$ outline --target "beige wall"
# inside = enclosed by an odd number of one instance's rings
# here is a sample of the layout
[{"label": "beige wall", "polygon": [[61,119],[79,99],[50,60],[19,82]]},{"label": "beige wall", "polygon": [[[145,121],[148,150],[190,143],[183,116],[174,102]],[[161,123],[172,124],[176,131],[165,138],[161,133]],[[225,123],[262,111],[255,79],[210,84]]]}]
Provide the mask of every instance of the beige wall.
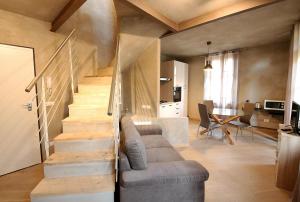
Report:
[{"label": "beige wall", "polygon": [[121,71],[125,71],[130,65],[134,63],[143,52],[152,44],[155,39],[156,38],[140,36],[136,35],[120,33],[120,46],[119,44],[120,49],[120,59]]},{"label": "beige wall", "polygon": [[262,102],[266,99],[270,99],[285,100],[285,96],[287,80],[289,59],[289,42],[283,42],[285,43],[280,43],[246,49],[240,52],[239,63],[239,86],[238,95],[239,107],[246,100],[250,100],[250,102]]},{"label": "beige wall", "polygon": [[205,62],[205,58],[201,56],[196,56],[198,57],[193,57],[186,60],[185,62],[189,64],[189,68],[188,93],[188,116],[193,119],[199,119],[198,107],[198,103],[204,102],[203,101],[203,86],[204,80],[203,82],[204,76],[203,67]]},{"label": "beige wall", "polygon": [[[6,11],[0,10],[0,43],[9,44],[20,46],[30,47],[34,48],[35,56],[35,61],[37,73],[40,72],[55,50],[61,43],[66,36],[65,35],[52,32],[49,31],[51,27],[50,23],[38,20],[13,13]],[[66,96],[62,101],[59,109],[50,126],[49,131],[49,136],[50,142],[55,135],[59,134],[62,130],[62,126],[61,122],[62,118],[68,115],[67,106],[70,102],[69,96]],[[91,67],[93,63],[90,58],[95,48],[94,46],[87,43],[80,42],[78,53],[79,60],[86,64],[82,67],[86,68]],[[63,54],[68,54],[67,51]],[[70,68],[67,65],[66,68]],[[66,65],[68,64],[66,61]],[[25,85],[24,88],[25,91]]]},{"label": "beige wall", "polygon": [[160,93],[159,79],[160,75],[160,40],[151,38],[148,39],[153,41],[137,58],[122,74],[124,87],[123,95],[124,105],[124,109],[128,109],[128,111],[138,115],[149,116],[158,116]]},{"label": "beige wall", "polygon": [[89,44],[93,44],[97,47],[98,65],[100,68],[110,66],[115,54],[117,30],[117,19],[116,12],[113,0],[87,0],[78,11],[75,12],[62,26],[58,31],[60,33],[67,34],[71,32],[75,27],[78,32],[78,37],[83,40]]},{"label": "beige wall", "polygon": [[[284,100],[287,80],[289,53],[289,42],[283,42],[285,43],[280,43],[245,49],[240,51],[239,62],[239,77],[238,96],[239,108],[245,100],[250,100],[250,102],[262,102],[266,99],[275,99]],[[203,68],[205,60],[203,56],[190,57],[184,60],[189,64],[189,83],[188,106],[188,114],[190,118],[199,119],[199,115],[197,105],[198,103],[203,101],[203,83],[204,81]]]},{"label": "beige wall", "polygon": [[55,49],[63,39],[64,36],[49,31],[51,26],[50,27],[50,23],[38,20],[20,15],[16,14],[6,11],[0,10],[0,33],[1,31],[0,39],[0,43],[4,43],[31,47],[35,49],[35,53],[36,65],[37,70],[41,69],[48,59]]}]

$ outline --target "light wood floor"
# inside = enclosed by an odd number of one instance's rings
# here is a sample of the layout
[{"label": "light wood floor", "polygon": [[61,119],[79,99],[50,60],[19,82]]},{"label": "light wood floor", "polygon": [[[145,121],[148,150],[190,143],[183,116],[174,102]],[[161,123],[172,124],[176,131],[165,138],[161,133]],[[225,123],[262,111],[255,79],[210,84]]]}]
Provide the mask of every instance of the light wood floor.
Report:
[{"label": "light wood floor", "polygon": [[[206,184],[206,202],[287,202],[290,193],[275,187],[275,159],[276,143],[272,141],[255,135],[254,142],[252,142],[249,131],[244,137],[238,137],[236,144],[232,146],[221,141],[221,133],[216,131],[214,136],[206,139],[205,136],[199,137],[196,136],[197,126],[198,122],[190,121],[190,147],[179,149],[180,153],[187,159],[195,160],[199,162],[207,168],[210,174],[209,179]],[[0,177],[0,202],[26,202],[30,201],[29,195],[32,190],[43,177],[43,169],[42,165],[38,165]],[[236,130],[230,130],[234,133]]]},{"label": "light wood floor", "polygon": [[[289,201],[289,192],[276,188],[275,183],[275,154],[277,142],[255,135],[253,143],[249,131],[244,132],[244,136],[242,137],[238,136],[238,140],[232,146],[227,143],[223,143],[221,137],[221,132],[217,130],[213,137],[206,138],[206,136],[197,137],[196,134],[198,123],[195,121],[190,121],[190,147],[179,149],[180,153],[187,159],[196,160],[208,169],[210,176],[206,184],[206,202],[285,202]],[[235,135],[236,129],[230,127],[230,131]]]},{"label": "light wood floor", "polygon": [[43,167],[40,163],[40,165],[33,166],[13,173],[2,176],[0,176],[0,202],[29,202],[30,200],[30,193],[36,185],[40,182],[43,177]]}]

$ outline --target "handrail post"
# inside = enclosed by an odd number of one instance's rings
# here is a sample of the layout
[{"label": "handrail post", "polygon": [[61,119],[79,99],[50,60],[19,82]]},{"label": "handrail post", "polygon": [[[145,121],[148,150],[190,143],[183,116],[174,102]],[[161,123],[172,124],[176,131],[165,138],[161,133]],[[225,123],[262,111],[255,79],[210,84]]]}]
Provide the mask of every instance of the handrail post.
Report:
[{"label": "handrail post", "polygon": [[49,155],[49,146],[48,131],[48,127],[47,110],[46,100],[45,87],[45,80],[43,75],[41,79],[42,84],[41,89],[42,89],[41,93],[42,111],[43,117],[42,122],[43,120],[43,126],[44,146],[46,155],[46,159],[48,159]]},{"label": "handrail post", "polygon": [[74,82],[73,71],[73,67],[72,52],[72,47],[70,39],[69,38],[68,44],[69,54],[70,70],[71,85],[72,97],[73,99],[74,97],[74,91],[75,93],[74,88]]}]

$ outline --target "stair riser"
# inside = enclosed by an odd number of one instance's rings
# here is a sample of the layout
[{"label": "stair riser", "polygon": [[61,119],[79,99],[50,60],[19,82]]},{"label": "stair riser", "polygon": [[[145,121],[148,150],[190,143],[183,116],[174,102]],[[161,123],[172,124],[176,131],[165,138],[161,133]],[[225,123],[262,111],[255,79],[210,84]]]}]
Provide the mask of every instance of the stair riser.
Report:
[{"label": "stair riser", "polygon": [[108,138],[110,139],[89,140],[71,141],[55,141],[54,144],[55,152],[80,152],[101,151],[112,151],[114,148],[114,142],[112,138]]},{"label": "stair riser", "polygon": [[114,192],[105,192],[103,193],[89,193],[83,194],[61,195],[37,196],[31,195],[31,202],[98,202],[102,201],[109,202],[113,202],[114,200]]},{"label": "stair riser", "polygon": [[100,85],[98,84],[105,85],[110,85],[112,81],[112,77],[88,77],[81,80],[83,81],[78,83],[80,84],[84,83],[85,85],[86,83],[91,84]]},{"label": "stair riser", "polygon": [[106,116],[107,112],[107,108],[90,109],[86,109],[80,108],[70,107],[69,110],[69,116],[72,117],[100,117],[102,114],[102,116]]},{"label": "stair riser", "polygon": [[85,97],[78,97],[74,99],[74,104],[85,105],[95,105],[104,106],[108,106],[109,100],[109,96],[104,96],[106,97],[98,98],[93,98],[89,97],[91,98]]},{"label": "stair riser", "polygon": [[78,84],[89,85],[96,85],[94,86],[105,85],[103,86],[111,85],[111,79],[109,80],[89,80],[91,81],[87,80],[82,81],[84,82],[82,82]]},{"label": "stair riser", "polygon": [[65,133],[69,133],[90,132],[94,132],[111,131],[112,129],[112,123],[100,123],[76,123],[78,122],[72,123],[67,123],[63,122],[63,132]]},{"label": "stair riser", "polygon": [[70,164],[50,165],[44,165],[44,174],[46,178],[59,178],[63,177],[82,176],[90,176],[103,175],[107,175],[112,174],[114,170],[114,166],[113,161],[104,161],[100,162],[87,163],[75,164]]},{"label": "stair riser", "polygon": [[98,76],[112,76],[113,74],[113,69],[111,68],[106,68],[102,69],[99,69],[98,72]]},{"label": "stair riser", "polygon": [[94,94],[100,93],[105,94],[109,94],[111,89],[110,86],[100,86],[84,85],[78,85],[78,92],[81,93],[96,93]]},{"label": "stair riser", "polygon": [[84,89],[82,90],[83,89],[79,90],[79,93],[85,95],[94,95],[105,96],[109,96],[110,94],[110,90],[99,90],[95,89],[97,90],[89,89]]}]

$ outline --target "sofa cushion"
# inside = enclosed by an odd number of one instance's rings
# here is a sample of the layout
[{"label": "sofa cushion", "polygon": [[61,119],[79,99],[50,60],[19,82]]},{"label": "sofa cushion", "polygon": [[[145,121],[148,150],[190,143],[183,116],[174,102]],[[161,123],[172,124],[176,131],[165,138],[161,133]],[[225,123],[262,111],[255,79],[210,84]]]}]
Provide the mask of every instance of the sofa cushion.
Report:
[{"label": "sofa cushion", "polygon": [[159,148],[152,148],[146,149],[147,159],[148,163],[155,162],[165,162],[178,161],[182,161],[184,160],[176,150],[171,147],[172,148],[166,147],[163,147]]},{"label": "sofa cushion", "polygon": [[162,135],[162,128],[157,124],[153,124],[149,125],[136,125],[136,127],[141,136],[148,135]]},{"label": "sofa cushion", "polygon": [[200,164],[194,161],[176,161],[172,162],[149,163],[147,169],[138,171],[137,170],[127,171],[122,172],[121,177],[121,186],[126,187],[133,187],[144,186],[159,185],[183,184],[202,182],[207,180],[209,176],[208,171]]},{"label": "sofa cushion", "polygon": [[160,135],[144,135],[146,136],[141,136],[142,139],[145,145],[146,149],[153,148],[168,147],[172,147],[170,143],[163,137]]},{"label": "sofa cushion", "polygon": [[147,159],[145,146],[134,124],[130,118],[126,117],[125,116],[122,120],[122,125],[124,136],[125,151],[129,161],[131,168],[138,170],[145,169],[147,168]]},{"label": "sofa cushion", "polygon": [[126,154],[121,151],[119,151],[119,171],[127,171],[131,170],[131,167],[128,159],[126,155]]}]

